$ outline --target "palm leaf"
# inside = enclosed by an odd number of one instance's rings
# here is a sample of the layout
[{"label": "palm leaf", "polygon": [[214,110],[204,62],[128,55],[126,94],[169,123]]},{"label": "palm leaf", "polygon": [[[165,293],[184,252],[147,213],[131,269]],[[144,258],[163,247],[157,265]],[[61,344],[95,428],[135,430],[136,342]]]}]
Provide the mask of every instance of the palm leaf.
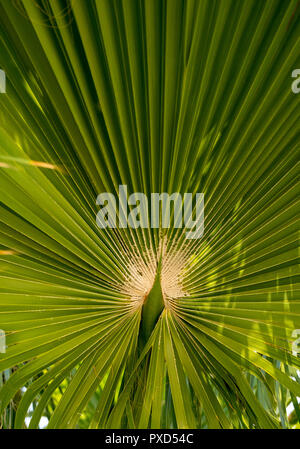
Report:
[{"label": "palm leaf", "polygon": [[[292,352],[292,331],[300,327],[297,215],[298,204],[297,161],[299,146],[299,99],[291,91],[291,74],[299,60],[299,11],[296,0],[241,0],[145,0],[0,0],[0,67],[6,72],[6,94],[1,94],[0,153],[0,327],[6,333],[7,353],[0,353],[0,414],[3,427],[38,427],[42,416],[48,417],[50,428],[98,427],[161,428],[270,428],[291,426],[285,409],[292,402],[299,423],[299,359]],[[205,193],[205,233],[200,240],[186,240],[184,229],[117,228],[100,230],[96,223],[98,193],[106,191],[117,195],[119,185],[128,185],[128,192]]]}]

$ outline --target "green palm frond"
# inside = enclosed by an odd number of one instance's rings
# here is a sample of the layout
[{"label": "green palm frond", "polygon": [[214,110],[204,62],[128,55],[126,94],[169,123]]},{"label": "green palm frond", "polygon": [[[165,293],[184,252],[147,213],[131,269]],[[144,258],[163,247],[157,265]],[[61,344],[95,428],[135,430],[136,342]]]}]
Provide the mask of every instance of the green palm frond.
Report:
[{"label": "green palm frond", "polygon": [[[49,417],[49,428],[268,428],[299,426],[300,360],[292,351],[293,331],[300,328],[299,274],[297,213],[299,205],[299,188],[297,183],[299,140],[299,97],[291,92],[291,72],[299,65],[300,31],[297,1],[268,0],[0,0],[0,67],[6,73],[6,93],[0,96],[0,327],[6,334],[7,351],[0,354],[0,412],[2,427],[38,427],[42,416]],[[118,193],[119,185],[128,185],[128,192],[205,193],[205,229],[202,239],[186,240],[183,229],[116,228],[98,229],[96,197],[101,192]],[[292,402],[295,416],[289,418],[285,409]]]}]

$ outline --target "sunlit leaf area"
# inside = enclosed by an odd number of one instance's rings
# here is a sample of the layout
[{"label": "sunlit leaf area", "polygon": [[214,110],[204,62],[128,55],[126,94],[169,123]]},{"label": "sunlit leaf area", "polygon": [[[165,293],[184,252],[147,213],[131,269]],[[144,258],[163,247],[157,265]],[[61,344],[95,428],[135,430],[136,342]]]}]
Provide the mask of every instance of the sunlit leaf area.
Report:
[{"label": "sunlit leaf area", "polygon": [[[299,185],[300,99],[292,73],[300,67],[300,9],[298,0],[0,0],[0,340],[0,428],[165,429],[239,429],[300,428],[300,335],[299,254]],[[138,191],[150,198],[151,193],[204,193],[204,232],[200,238],[186,239],[186,229],[173,226],[173,216],[169,227],[100,227],[95,219],[100,207],[96,202],[99,194],[108,191],[117,198],[120,186],[127,186],[128,195]]]}]

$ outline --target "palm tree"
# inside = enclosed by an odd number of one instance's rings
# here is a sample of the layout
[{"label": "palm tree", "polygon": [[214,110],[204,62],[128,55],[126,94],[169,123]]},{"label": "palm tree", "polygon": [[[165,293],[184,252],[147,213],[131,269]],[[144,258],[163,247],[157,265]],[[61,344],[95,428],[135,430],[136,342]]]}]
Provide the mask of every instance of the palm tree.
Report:
[{"label": "palm tree", "polygon": [[[299,98],[291,91],[292,74],[299,56],[299,12],[297,1],[265,0],[0,0],[1,42],[0,68],[6,73],[6,93],[1,93],[0,168],[0,327],[6,334],[7,351],[0,354],[0,412],[2,427],[38,427],[42,416],[49,418],[48,428],[268,428],[300,426],[300,411],[296,396],[300,396],[299,357],[292,351],[293,331],[300,328],[299,273],[297,262],[297,150],[299,146]],[[183,228],[98,228],[96,197],[101,191],[117,194],[119,185],[128,185],[128,192],[205,193],[205,232],[201,239],[186,240]],[[287,416],[287,404],[293,404],[294,414]]]}]

